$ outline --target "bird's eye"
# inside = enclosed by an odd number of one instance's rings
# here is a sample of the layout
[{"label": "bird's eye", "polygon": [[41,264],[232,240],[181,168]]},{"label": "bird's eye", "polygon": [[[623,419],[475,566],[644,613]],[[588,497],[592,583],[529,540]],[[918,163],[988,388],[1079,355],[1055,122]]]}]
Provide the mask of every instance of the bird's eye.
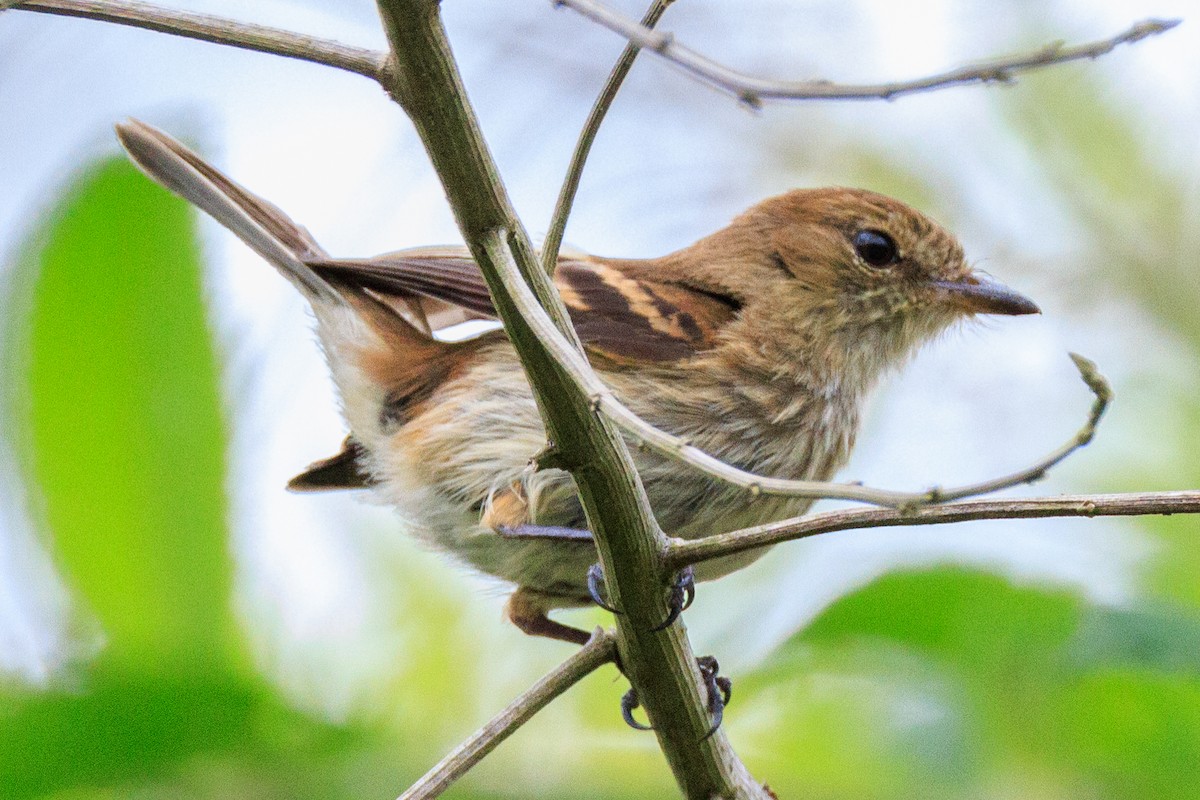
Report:
[{"label": "bird's eye", "polygon": [[885,233],[874,230],[862,230],[853,236],[852,242],[857,254],[867,264],[872,267],[879,268],[890,266],[899,260],[899,254],[895,243],[891,237]]}]

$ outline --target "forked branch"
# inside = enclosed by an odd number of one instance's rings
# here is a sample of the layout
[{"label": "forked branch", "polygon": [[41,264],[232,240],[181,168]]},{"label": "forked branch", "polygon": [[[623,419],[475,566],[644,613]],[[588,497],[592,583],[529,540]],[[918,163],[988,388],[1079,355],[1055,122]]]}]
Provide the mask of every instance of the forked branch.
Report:
[{"label": "forked branch", "polygon": [[765,100],[820,100],[893,99],[902,95],[974,83],[1011,83],[1018,73],[1077,60],[1098,58],[1119,46],[1162,33],[1176,26],[1181,20],[1145,20],[1114,36],[1080,45],[1068,46],[1061,42],[1052,43],[1032,52],[980,62],[934,75],[907,81],[859,85],[840,84],[825,80],[795,81],[768,80],[745,74],[718,63],[698,52],[677,42],[672,33],[653,31],[597,0],[550,0],[556,6],[566,6],[645,49],[651,50],[699,80],[727,93],[756,108]]}]

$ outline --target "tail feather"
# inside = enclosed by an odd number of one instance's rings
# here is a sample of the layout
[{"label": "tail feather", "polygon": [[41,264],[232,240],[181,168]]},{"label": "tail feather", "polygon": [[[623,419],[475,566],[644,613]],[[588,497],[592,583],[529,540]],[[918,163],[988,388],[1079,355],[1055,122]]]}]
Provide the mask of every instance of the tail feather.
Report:
[{"label": "tail feather", "polygon": [[154,180],[200,208],[236,235],[252,249],[275,267],[311,300],[317,299],[337,303],[344,302],[339,293],[305,264],[306,260],[326,259],[328,255],[305,230],[275,206],[244,189],[169,135],[139,120],[132,119],[116,126],[118,139],[139,168]]}]

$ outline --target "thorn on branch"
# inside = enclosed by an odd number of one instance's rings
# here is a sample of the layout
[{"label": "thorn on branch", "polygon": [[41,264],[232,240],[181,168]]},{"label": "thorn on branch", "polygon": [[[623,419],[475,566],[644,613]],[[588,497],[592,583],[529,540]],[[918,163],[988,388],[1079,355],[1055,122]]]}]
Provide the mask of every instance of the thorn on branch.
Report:
[{"label": "thorn on branch", "polygon": [[536,454],[530,460],[530,464],[535,471],[539,471],[549,469],[556,469],[567,470],[571,467],[566,462],[561,453],[553,442],[547,442],[544,448]]},{"label": "thorn on branch", "polygon": [[756,93],[750,90],[746,90],[738,94],[738,102],[752,112],[758,112],[762,110],[763,106],[762,98]]}]

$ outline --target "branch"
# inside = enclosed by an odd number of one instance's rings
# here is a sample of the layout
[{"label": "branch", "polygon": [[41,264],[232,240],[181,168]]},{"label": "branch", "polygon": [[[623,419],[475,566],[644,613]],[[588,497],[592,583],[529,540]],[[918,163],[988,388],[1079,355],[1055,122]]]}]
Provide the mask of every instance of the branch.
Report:
[{"label": "branch", "polygon": [[853,509],[828,512],[807,517],[795,518],[696,540],[672,539],[665,554],[665,565],[676,570],[694,564],[784,542],[839,531],[867,528],[947,524],[981,520],[1018,519],[1062,517],[1133,516],[1200,513],[1200,491],[1186,491],[1065,496],[1042,498],[985,500],[909,509]]},{"label": "branch", "polygon": [[1080,448],[1090,443],[1094,436],[1097,427],[1113,396],[1110,386],[1093,361],[1074,353],[1069,353],[1082,378],[1094,395],[1095,399],[1087,421],[1072,439],[1037,463],[1010,475],[971,485],[945,490],[935,487],[929,490],[929,503],[945,502],[989,494],[1018,485],[1032,483],[1043,478],[1048,470],[1064,460]]},{"label": "branch", "polygon": [[[543,243],[541,256],[543,267],[549,275],[554,272],[568,219],[579,185],[583,168],[601,124],[641,49],[637,43],[630,42],[625,48],[613,69],[592,108],[580,134],[553,212],[550,225]],[[654,0],[640,24],[648,30],[652,29],[674,0]]]},{"label": "branch", "polygon": [[0,7],[57,15],[92,19],[124,25],[322,64],[379,80],[386,54],[266,26],[241,22],[215,16],[170,9],[134,0],[28,0],[27,2],[3,3]]},{"label": "branch", "polygon": [[1119,46],[1162,33],[1178,25],[1181,20],[1146,19],[1114,37],[1074,46],[1067,46],[1060,42],[1050,44],[1030,53],[995,59],[908,81],[861,85],[838,84],[825,80],[803,81],[774,81],[755,77],[733,70],[675,41],[673,34],[653,31],[596,0],[550,0],[556,6],[567,6],[643,48],[651,50],[699,80],[734,96],[753,107],[759,107],[764,100],[866,99],[892,99],[902,95],[973,83],[1012,83],[1017,73],[1077,60],[1098,58]]},{"label": "branch", "polygon": [[397,800],[428,800],[437,797],[549,703],[599,667],[614,660],[616,652],[616,642],[611,633],[597,627],[589,641],[569,658],[524,693],[471,737],[458,746],[400,796]]},{"label": "branch", "polygon": [[721,730],[705,739],[710,725],[695,660],[681,624],[660,632],[650,630],[667,612],[659,559],[667,540],[656,523],[620,431],[608,420],[595,414],[591,401],[558,356],[532,328],[510,296],[516,285],[526,292],[566,353],[583,358],[563,305],[512,208],[463,87],[440,20],[438,0],[377,0],[392,51],[384,76],[385,88],[411,117],[443,185],[461,231],[487,283],[498,315],[523,364],[561,463],[572,472],[596,545],[610,594],[627,612],[617,618],[618,647],[622,665],[654,725],[656,736],[682,792],[689,798],[766,798],[766,793],[749,775]]}]

